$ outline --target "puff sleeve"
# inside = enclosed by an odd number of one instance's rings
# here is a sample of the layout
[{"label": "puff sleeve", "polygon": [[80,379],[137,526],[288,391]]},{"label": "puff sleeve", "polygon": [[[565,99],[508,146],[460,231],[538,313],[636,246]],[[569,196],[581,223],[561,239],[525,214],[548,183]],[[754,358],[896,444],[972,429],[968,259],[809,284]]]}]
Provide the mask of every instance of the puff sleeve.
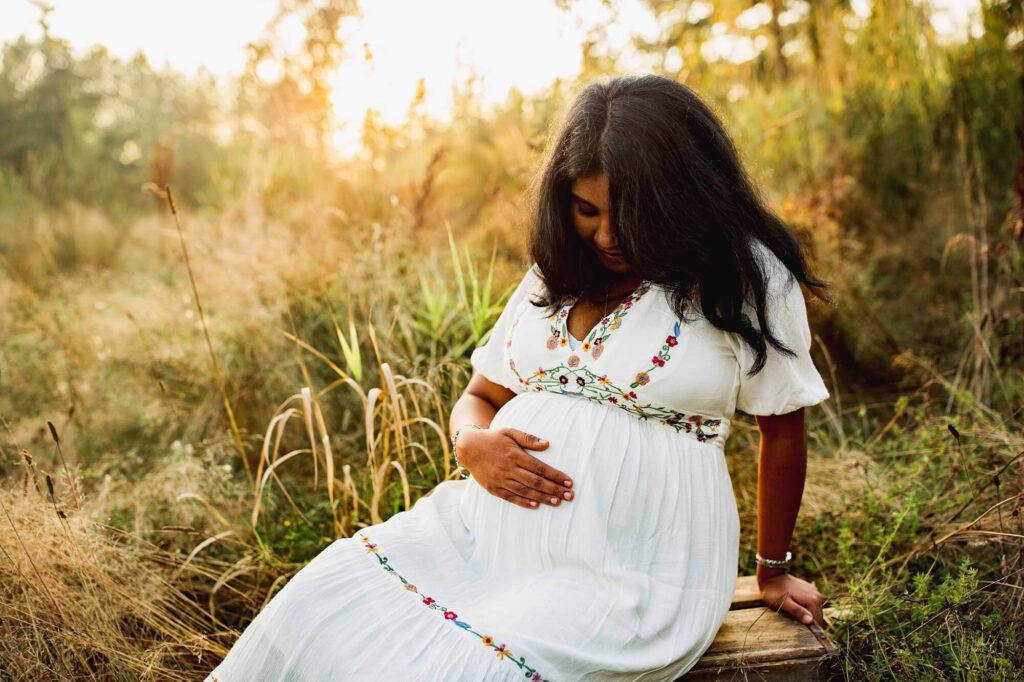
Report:
[{"label": "puff sleeve", "polygon": [[489,380],[502,385],[517,393],[521,393],[524,389],[517,382],[509,367],[506,355],[506,345],[517,310],[530,293],[538,292],[542,282],[536,264],[532,264],[518,284],[506,303],[496,322],[485,337],[487,341],[472,351],[470,361],[472,368]]},{"label": "puff sleeve", "polygon": [[[766,349],[767,355],[765,364],[759,373],[751,377],[745,376],[756,356],[752,348],[737,334],[728,334],[739,365],[739,376],[735,407],[750,415],[767,415],[784,414],[800,408],[815,405],[827,399],[830,394],[810,355],[812,339],[808,323],[805,297],[797,280],[777,256],[760,242],[755,242],[755,250],[764,266],[767,277],[766,316],[769,325],[775,336],[796,353],[796,358],[785,355],[768,343]],[[756,328],[760,329],[753,305],[748,301],[744,303],[745,313]]]}]

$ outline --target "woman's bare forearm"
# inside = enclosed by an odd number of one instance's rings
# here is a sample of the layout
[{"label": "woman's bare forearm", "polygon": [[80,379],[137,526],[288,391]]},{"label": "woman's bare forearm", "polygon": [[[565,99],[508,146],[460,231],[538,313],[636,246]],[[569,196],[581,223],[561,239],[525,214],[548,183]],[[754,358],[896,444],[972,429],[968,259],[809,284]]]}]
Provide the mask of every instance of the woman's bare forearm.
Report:
[{"label": "woman's bare forearm", "polygon": [[458,428],[466,424],[475,424],[484,428],[488,428],[497,411],[494,405],[483,397],[469,393],[464,393],[456,402],[452,408],[449,420],[449,435],[453,434]]},{"label": "woman's bare forearm", "polygon": [[[807,464],[806,436],[801,429],[799,434],[762,434],[759,453],[758,476],[758,526],[757,551],[766,558],[783,559],[790,545],[803,494]],[[782,568],[773,568],[757,565],[757,576],[759,581],[784,572]]]}]

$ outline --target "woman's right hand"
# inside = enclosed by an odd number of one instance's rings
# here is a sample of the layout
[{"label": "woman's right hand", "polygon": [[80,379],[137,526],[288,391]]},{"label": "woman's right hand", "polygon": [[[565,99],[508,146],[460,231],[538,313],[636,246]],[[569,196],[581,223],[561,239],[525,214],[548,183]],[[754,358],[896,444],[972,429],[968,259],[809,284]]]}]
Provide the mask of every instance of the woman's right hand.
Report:
[{"label": "woman's right hand", "polygon": [[542,450],[549,446],[548,441],[514,428],[503,427],[495,429],[467,429],[460,433],[457,444],[458,459],[471,474],[474,480],[490,493],[524,508],[533,509],[542,503],[557,506],[564,500],[573,500],[572,478],[528,453],[523,449]]}]

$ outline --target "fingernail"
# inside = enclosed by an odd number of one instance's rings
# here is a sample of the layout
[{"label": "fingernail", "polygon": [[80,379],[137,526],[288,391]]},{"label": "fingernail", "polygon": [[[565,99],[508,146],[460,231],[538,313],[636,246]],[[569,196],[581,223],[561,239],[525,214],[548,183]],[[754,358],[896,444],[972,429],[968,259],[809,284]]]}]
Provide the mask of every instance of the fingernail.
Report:
[{"label": "fingernail", "polygon": [[805,624],[810,624],[812,620],[811,616],[805,614],[802,619]]},{"label": "fingernail", "polygon": [[531,506],[537,506],[537,502],[535,501],[530,501]]},{"label": "fingernail", "polygon": [[569,500],[572,498],[572,493],[568,491],[566,491],[563,495],[564,499]]},{"label": "fingernail", "polygon": [[572,486],[572,482],[568,480],[563,481],[563,482],[566,487],[570,487]]},{"label": "fingernail", "polygon": [[553,505],[558,503],[560,501],[555,497],[551,497],[550,500]]}]

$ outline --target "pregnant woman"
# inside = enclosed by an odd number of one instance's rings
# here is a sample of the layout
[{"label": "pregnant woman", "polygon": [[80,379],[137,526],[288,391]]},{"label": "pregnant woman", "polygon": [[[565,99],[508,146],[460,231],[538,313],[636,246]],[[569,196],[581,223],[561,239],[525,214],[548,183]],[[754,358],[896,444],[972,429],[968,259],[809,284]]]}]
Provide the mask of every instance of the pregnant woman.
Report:
[{"label": "pregnant woman", "polygon": [[810,274],[796,235],[761,201],[725,131],[708,106],[687,87],[657,76],[624,76],[588,84],[572,102],[552,138],[536,180],[530,234],[530,264],[487,338],[470,356],[474,374],[450,413],[452,439],[464,478],[443,482],[408,510],[333,543],[294,576],[253,621],[207,680],[222,682],[261,680],[675,680],[692,667],[713,640],[729,608],[737,579],[739,520],[724,451],[735,409],[755,416],[761,433],[758,492],[758,582],[765,601],[804,622],[821,621],[822,596],[813,585],[788,573],[789,545],[802,494],[806,461],[804,409],[830,397],[809,353],[811,341],[801,283],[820,289],[826,284]]}]

